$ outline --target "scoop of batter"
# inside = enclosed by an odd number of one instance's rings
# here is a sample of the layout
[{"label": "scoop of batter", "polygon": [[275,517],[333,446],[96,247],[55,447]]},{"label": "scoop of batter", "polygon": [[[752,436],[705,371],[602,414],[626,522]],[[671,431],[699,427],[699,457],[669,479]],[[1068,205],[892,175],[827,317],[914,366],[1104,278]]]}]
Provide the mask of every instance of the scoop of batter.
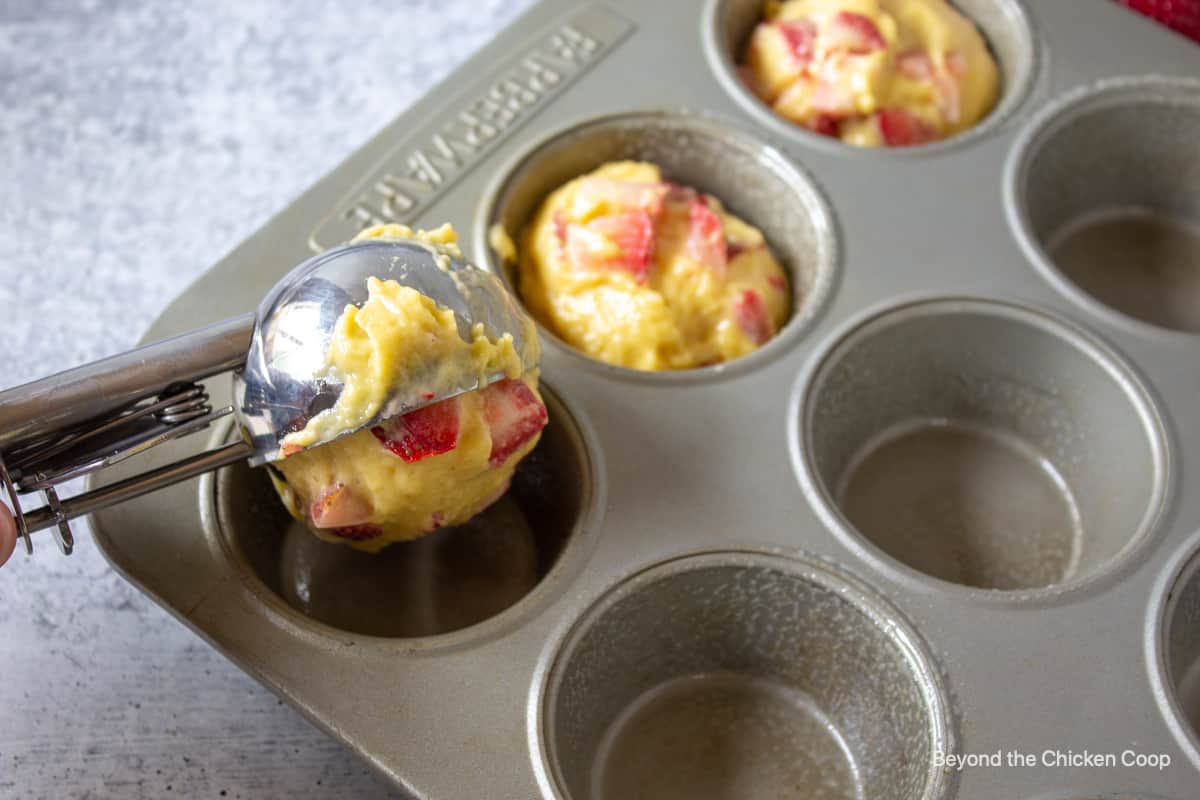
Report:
[{"label": "scoop of batter", "polygon": [[[328,371],[344,385],[336,405],[284,440],[285,458],[274,465],[273,482],[288,510],[323,539],[342,542],[373,552],[395,541],[412,539],[440,528],[465,522],[505,493],[518,463],[534,448],[548,417],[537,388],[537,371],[523,373],[510,334],[490,341],[478,327],[470,343],[460,338],[453,311],[438,307],[429,297],[396,282],[371,278],[368,283],[369,298],[360,307],[348,306],[340,317],[326,355]],[[454,385],[463,374],[488,375],[503,371],[509,378],[430,405],[312,448],[307,445],[372,420],[391,387],[415,374],[428,381],[430,397],[439,393],[439,379]],[[408,238],[452,248],[456,237],[448,226],[428,234],[392,224],[368,230],[359,238]]]},{"label": "scoop of batter", "polygon": [[920,144],[961,132],[979,122],[993,107],[998,96],[999,73],[986,43],[974,24],[943,0],[788,0],[768,3],[763,21],[753,31],[746,51],[743,75],[750,88],[779,114],[814,131],[859,146],[900,146]]},{"label": "scoop of batter", "polygon": [[[568,183],[548,196],[525,232],[517,258],[520,292],[532,314],[562,339],[597,360],[641,370],[675,370],[715,364],[750,353],[772,338],[787,318],[791,296],[786,274],[769,250],[760,232],[726,211],[716,198],[664,181],[656,165],[616,161]],[[498,229],[492,239],[500,255],[515,248]]]}]

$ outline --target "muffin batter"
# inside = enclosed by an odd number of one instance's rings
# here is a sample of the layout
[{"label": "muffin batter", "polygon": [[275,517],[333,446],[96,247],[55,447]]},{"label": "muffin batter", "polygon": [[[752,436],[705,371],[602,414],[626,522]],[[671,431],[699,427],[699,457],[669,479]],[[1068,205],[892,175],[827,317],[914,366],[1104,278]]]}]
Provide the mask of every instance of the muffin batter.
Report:
[{"label": "muffin batter", "polygon": [[768,3],[763,21],[753,31],[746,52],[742,73],[750,89],[780,115],[814,131],[859,146],[901,146],[921,144],[966,130],[983,118],[997,102],[999,80],[997,67],[983,37],[970,21],[943,0],[788,0]]},{"label": "muffin batter", "polygon": [[[772,338],[788,316],[790,291],[786,273],[771,253],[759,231],[724,210],[716,198],[664,181],[657,165],[615,161],[564,185],[547,197],[524,234],[517,258],[520,292],[532,314],[565,341],[590,356],[614,365],[644,370],[686,369],[724,362],[752,352]],[[493,229],[493,245],[502,256],[514,257],[512,243],[501,230]]]},{"label": "muffin batter", "polygon": [[[537,389],[537,371],[524,373],[510,334],[492,342],[477,328],[470,343],[460,337],[454,315],[411,287],[372,278],[368,280],[369,298],[358,308],[348,305],[339,319],[326,356],[329,372],[344,384],[337,404],[283,441],[286,457],[274,465],[273,480],[286,508],[323,538],[374,552],[392,542],[415,538],[444,526],[462,524],[504,494],[519,461],[535,447],[548,416]],[[488,376],[503,371],[509,378],[430,405],[314,447],[307,447],[369,422],[381,408],[390,387],[420,375],[431,397],[442,387],[467,375]],[[358,238],[415,238],[457,251],[454,231],[447,226],[428,235],[393,225],[371,229]]]}]

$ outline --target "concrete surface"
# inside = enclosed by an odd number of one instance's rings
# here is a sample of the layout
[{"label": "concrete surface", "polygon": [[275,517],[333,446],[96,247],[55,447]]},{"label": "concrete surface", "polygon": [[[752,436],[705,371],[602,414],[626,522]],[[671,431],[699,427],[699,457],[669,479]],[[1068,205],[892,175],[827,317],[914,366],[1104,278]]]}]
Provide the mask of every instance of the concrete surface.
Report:
[{"label": "concrete surface", "polygon": [[[205,0],[201,2],[4,0],[0,7],[0,303],[5,341],[0,387],[4,388],[129,348],[163,307],[200,273],[429,88],[527,5],[529,0],[360,0],[354,3],[270,0]],[[324,797],[383,798],[392,794],[358,762],[114,574],[94,548],[85,524],[76,524],[77,553],[64,559],[47,538],[31,559],[19,553],[0,573],[0,798]]]}]

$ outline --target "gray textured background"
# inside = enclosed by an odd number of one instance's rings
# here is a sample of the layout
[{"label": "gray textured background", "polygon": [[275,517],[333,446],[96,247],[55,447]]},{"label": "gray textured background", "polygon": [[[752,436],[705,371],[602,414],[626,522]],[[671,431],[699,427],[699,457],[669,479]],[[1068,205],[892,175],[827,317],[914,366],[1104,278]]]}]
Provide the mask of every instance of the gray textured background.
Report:
[{"label": "gray textured background", "polygon": [[[353,3],[271,0],[68,2],[60,0],[0,0],[0,303],[6,344],[0,387],[7,387],[131,347],[163,306],[209,266],[490,38],[530,0],[359,0]],[[31,560],[18,553],[0,573],[0,797],[389,797],[389,791],[358,762],[114,574],[92,545],[84,524],[75,524],[82,541],[71,559],[61,557],[47,539]]]}]

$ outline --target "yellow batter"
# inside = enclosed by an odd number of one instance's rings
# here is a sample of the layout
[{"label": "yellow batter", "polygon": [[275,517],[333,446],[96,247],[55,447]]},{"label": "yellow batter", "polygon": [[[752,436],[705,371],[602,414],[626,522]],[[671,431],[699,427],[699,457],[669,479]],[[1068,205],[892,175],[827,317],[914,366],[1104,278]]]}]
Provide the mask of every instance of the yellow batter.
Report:
[{"label": "yellow batter", "polygon": [[999,84],[998,70],[986,42],[972,23],[944,0],[788,0],[768,3],[763,21],[753,31],[746,52],[743,75],[750,88],[779,114],[814,131],[860,146],[901,146],[919,144],[952,135],[977,124],[996,104]]},{"label": "yellow batter", "polygon": [[[369,297],[360,308],[348,305],[339,319],[326,356],[329,371],[344,387],[336,405],[284,440],[285,458],[274,465],[284,478],[272,477],[288,510],[322,537],[374,552],[392,542],[415,538],[441,527],[463,523],[504,494],[519,461],[535,447],[548,416],[537,389],[537,371],[522,374],[522,362],[508,333],[493,342],[477,327],[470,343],[460,337],[453,312],[439,307],[426,296],[395,281],[368,280]],[[329,437],[361,427],[375,417],[392,387],[418,376],[432,396],[466,376],[484,377],[503,371],[509,379],[425,407],[329,442]],[[405,238],[425,241],[458,256],[455,233],[447,226],[428,234],[389,224],[366,231],[358,238]],[[536,348],[536,333],[527,335]]]},{"label": "yellow batter", "polygon": [[717,199],[664,181],[656,165],[615,161],[564,185],[547,197],[523,236],[519,254],[502,230],[492,230],[493,245],[501,256],[517,261],[520,292],[533,315],[565,341],[594,358],[617,365],[644,370],[686,369],[724,362],[752,352],[774,336],[789,314],[790,291],[786,273],[770,252],[760,232],[724,210]]}]

